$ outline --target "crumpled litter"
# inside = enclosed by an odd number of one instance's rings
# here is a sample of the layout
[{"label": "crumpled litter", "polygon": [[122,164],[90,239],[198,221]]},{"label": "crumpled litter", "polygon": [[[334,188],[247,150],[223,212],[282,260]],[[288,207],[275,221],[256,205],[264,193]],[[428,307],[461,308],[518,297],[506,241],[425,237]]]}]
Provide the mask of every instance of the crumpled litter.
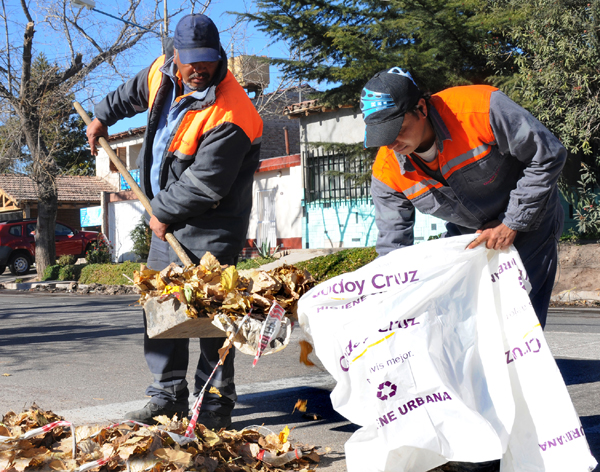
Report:
[{"label": "crumpled litter", "polygon": [[[264,435],[257,429],[211,431],[200,424],[195,427],[195,440],[181,447],[173,438],[183,434],[187,426],[187,420],[170,419],[164,416],[158,417],[160,425],[149,426],[133,422],[128,422],[105,426],[97,425],[75,427],[75,439],[62,418],[49,411],[44,411],[34,404],[30,409],[19,414],[8,412],[0,423],[0,469],[4,472],[21,472],[34,469],[41,472],[61,471],[84,472],[88,470],[96,470],[141,472],[150,469],[154,472],[182,470],[198,470],[231,472],[238,471],[256,472],[281,471],[278,467],[259,459],[263,457],[279,463],[292,461],[294,470],[312,469],[312,464],[319,461],[321,456],[314,446],[291,445],[287,438],[273,433]],[[55,422],[63,423],[45,431],[33,432]],[[73,459],[73,439],[77,440]]]}]

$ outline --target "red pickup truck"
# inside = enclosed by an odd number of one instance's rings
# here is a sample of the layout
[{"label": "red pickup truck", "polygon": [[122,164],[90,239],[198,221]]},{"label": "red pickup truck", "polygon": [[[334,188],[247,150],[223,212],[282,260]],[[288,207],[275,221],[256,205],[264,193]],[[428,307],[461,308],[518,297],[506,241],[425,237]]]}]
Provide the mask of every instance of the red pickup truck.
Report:
[{"label": "red pickup truck", "polygon": [[[35,244],[34,237],[37,223],[37,219],[25,219],[0,222],[0,275],[4,272],[7,265],[13,275],[20,275],[28,272],[35,259]],[[95,241],[99,233],[90,231],[79,231],[57,221],[55,229],[56,257],[68,254],[85,257],[86,251],[90,248],[90,244]]]}]

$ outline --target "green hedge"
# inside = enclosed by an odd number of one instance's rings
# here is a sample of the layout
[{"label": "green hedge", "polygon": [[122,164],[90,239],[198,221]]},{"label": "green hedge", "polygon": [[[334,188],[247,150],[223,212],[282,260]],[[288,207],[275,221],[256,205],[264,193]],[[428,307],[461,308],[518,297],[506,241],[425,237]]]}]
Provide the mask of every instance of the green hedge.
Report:
[{"label": "green hedge", "polygon": [[[82,284],[89,284],[94,283],[110,285],[129,285],[133,284],[123,274],[133,279],[133,272],[140,269],[140,262],[126,262],[115,264],[95,264],[68,266],[61,267],[57,265],[47,267],[42,280],[77,280]],[[307,261],[296,263],[295,266],[309,271],[317,282],[322,282],[338,275],[354,271],[374,260],[378,256],[374,247],[366,248],[348,248],[329,255],[317,257]],[[237,266],[238,270],[259,267],[276,259],[270,258],[259,258],[240,261]]]},{"label": "green hedge", "polygon": [[132,282],[122,275],[125,274],[133,280],[133,272],[140,269],[140,262],[129,262],[131,261],[115,264],[90,264],[85,266],[81,272],[79,279],[79,284],[89,284],[94,283],[110,285],[132,285]]},{"label": "green hedge", "polygon": [[44,274],[43,273],[42,281],[54,280],[58,280],[58,278],[61,267],[60,265],[53,265],[45,267]]},{"label": "green hedge", "polygon": [[320,256],[309,260],[300,262],[294,265],[297,267],[306,269],[315,279],[318,282],[322,282],[331,278],[345,273],[352,272],[374,260],[378,256],[374,247],[367,247],[365,248],[351,248],[342,250],[335,253],[324,256]]}]

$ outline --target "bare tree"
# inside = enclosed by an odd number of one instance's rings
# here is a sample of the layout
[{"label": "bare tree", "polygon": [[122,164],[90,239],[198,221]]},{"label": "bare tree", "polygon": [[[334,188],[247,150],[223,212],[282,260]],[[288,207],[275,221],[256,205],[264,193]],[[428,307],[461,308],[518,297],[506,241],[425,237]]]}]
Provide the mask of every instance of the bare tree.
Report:
[{"label": "bare tree", "polygon": [[[15,159],[25,153],[30,161],[30,175],[36,184],[38,193],[38,219],[36,235],[36,260],[37,272],[40,277],[47,266],[55,263],[54,231],[58,204],[56,180],[59,170],[53,156],[57,150],[56,131],[72,112],[71,103],[75,96],[101,79],[105,90],[112,85],[106,78],[120,79],[128,73],[124,63],[134,47],[142,45],[144,39],[164,21],[159,0],[144,2],[137,0],[120,1],[118,15],[129,23],[110,21],[92,12],[72,6],[69,0],[42,1],[29,3],[25,0],[21,0],[18,6],[5,0],[1,0],[0,20],[4,26],[3,45],[0,41],[0,117],[4,131],[0,136],[0,148],[8,153],[3,157]],[[40,51],[52,51],[54,55],[49,65],[36,73],[33,62]],[[169,17],[179,14],[189,3],[176,11],[171,11]],[[142,25],[145,30],[130,23]],[[7,163],[0,160],[0,166]],[[36,36],[38,29],[43,32]]]}]

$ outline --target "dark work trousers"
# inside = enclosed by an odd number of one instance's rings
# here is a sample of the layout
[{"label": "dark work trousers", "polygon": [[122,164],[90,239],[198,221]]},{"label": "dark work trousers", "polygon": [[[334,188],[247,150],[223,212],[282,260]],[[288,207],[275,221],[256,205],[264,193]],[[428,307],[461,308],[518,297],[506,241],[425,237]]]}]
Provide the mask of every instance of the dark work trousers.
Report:
[{"label": "dark work trousers", "polygon": [[[161,406],[168,406],[177,409],[181,408],[185,410],[189,408],[188,402],[189,392],[186,379],[189,357],[189,339],[150,339],[144,332],[144,353],[150,371],[154,378],[154,382],[146,389],[146,395],[151,396],[151,401]],[[234,381],[234,358],[235,350],[231,349],[222,366],[218,367],[212,379],[210,384],[218,389],[223,397],[205,391],[201,411],[214,411],[223,415],[230,415],[237,399]],[[195,378],[194,395],[197,396],[212,372],[219,359],[218,350],[223,344],[226,338],[204,338],[199,340],[201,353],[196,369]],[[169,244],[159,239],[153,234],[147,264],[153,270],[162,270],[170,264],[169,253]],[[230,264],[236,261],[218,261],[224,264]],[[146,327],[146,318],[144,314],[144,324]]]}]

